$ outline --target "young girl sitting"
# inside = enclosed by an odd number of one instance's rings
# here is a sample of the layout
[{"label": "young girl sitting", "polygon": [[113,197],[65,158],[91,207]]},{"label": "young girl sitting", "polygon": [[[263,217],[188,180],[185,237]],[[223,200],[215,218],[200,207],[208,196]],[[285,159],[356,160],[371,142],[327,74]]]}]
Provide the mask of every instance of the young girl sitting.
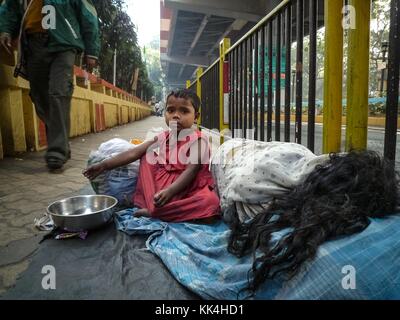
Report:
[{"label": "young girl sitting", "polygon": [[208,168],[210,152],[207,138],[202,135],[200,131],[192,128],[199,114],[200,100],[196,94],[185,89],[169,93],[166,101],[165,120],[170,129],[160,134],[151,141],[147,141],[133,149],[122,153],[86,169],[82,174],[89,179],[93,179],[106,170],[110,170],[140,159],[139,177],[133,200],[135,206],[141,208],[135,213],[135,217],[142,216],[152,217],[171,222],[195,221],[208,222],[219,216],[219,199],[214,190],[214,181]]}]

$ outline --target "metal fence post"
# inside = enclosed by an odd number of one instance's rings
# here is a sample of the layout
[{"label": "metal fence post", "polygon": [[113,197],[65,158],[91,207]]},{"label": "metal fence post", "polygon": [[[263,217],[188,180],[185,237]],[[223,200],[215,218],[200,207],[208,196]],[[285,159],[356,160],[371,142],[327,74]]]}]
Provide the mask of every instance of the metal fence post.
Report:
[{"label": "metal fence post", "polygon": [[348,85],[347,94],[346,127],[346,151],[354,150],[365,150],[367,147],[368,121],[368,94],[369,88],[368,84],[369,78],[369,54],[370,32],[370,19],[371,5],[370,1],[360,0],[350,0],[349,5],[354,7],[356,13],[356,17],[350,17],[355,20],[355,29],[349,29],[349,41],[347,75],[347,81]]},{"label": "metal fence post", "polygon": [[399,36],[400,32],[400,0],[391,0],[391,10],[389,42],[388,73],[388,81],[386,115],[385,133],[384,156],[389,160],[395,160],[396,156],[397,123],[398,121],[399,93],[400,71],[399,73],[400,65],[400,40]]},{"label": "metal fence post", "polygon": [[[196,73],[197,82],[196,83],[196,92],[197,96],[201,99],[202,94],[201,91],[202,86],[201,85],[201,80],[200,78],[203,72],[203,68],[202,67],[198,67]],[[201,105],[199,111],[199,116],[197,122],[198,128],[201,124]]]},{"label": "metal fence post", "polygon": [[[231,43],[229,38],[224,38],[220,43],[220,52],[219,75],[220,73],[219,82],[219,102],[220,108],[219,112],[220,116],[220,127],[219,129],[221,133],[225,129],[229,129],[229,92],[228,88],[229,76],[229,69],[227,65],[225,66],[226,51],[230,48]],[[221,136],[221,144],[223,141],[223,136]]]},{"label": "metal fence post", "polygon": [[325,32],[325,56],[324,79],[324,98],[323,121],[323,153],[339,152],[341,147],[341,133],[342,111],[342,84],[343,80],[341,67],[343,63],[343,39],[342,18],[343,0],[325,0],[325,11],[324,15],[326,31]]}]

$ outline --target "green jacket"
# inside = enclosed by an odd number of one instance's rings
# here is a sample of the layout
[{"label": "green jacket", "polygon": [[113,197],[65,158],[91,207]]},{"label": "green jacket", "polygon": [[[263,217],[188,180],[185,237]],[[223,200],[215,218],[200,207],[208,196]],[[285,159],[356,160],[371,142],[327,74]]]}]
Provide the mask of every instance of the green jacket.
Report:
[{"label": "green jacket", "polygon": [[[86,53],[84,54],[96,59],[99,55],[100,47],[99,27],[97,13],[95,8],[90,0],[43,0],[43,6],[49,5],[54,7],[56,15],[55,24],[55,29],[48,29],[49,37],[49,42],[48,47],[50,52],[59,52],[74,48]],[[8,33],[14,38],[21,36],[20,31],[23,21],[25,13],[29,5],[27,5],[28,0],[0,0],[0,33]]]}]

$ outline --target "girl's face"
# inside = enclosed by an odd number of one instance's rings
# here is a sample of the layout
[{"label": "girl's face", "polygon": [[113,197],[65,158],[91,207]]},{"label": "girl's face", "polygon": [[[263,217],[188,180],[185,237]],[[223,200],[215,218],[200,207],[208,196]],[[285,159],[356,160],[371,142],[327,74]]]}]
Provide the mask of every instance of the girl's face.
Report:
[{"label": "girl's face", "polygon": [[182,98],[178,98],[174,96],[170,96],[167,101],[165,113],[165,117],[166,123],[169,127],[171,121],[175,121],[177,124],[177,130],[179,131],[183,129],[188,129],[192,127],[194,123],[197,119],[198,115],[189,99]]}]

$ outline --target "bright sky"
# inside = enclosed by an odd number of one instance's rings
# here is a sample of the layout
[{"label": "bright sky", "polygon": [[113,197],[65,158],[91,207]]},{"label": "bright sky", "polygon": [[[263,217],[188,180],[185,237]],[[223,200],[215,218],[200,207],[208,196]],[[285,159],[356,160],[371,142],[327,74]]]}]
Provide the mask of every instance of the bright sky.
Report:
[{"label": "bright sky", "polygon": [[130,16],[133,22],[137,26],[138,41],[140,46],[142,47],[150,42],[155,36],[159,37],[160,29],[160,0],[126,0],[127,8],[127,12]]}]

